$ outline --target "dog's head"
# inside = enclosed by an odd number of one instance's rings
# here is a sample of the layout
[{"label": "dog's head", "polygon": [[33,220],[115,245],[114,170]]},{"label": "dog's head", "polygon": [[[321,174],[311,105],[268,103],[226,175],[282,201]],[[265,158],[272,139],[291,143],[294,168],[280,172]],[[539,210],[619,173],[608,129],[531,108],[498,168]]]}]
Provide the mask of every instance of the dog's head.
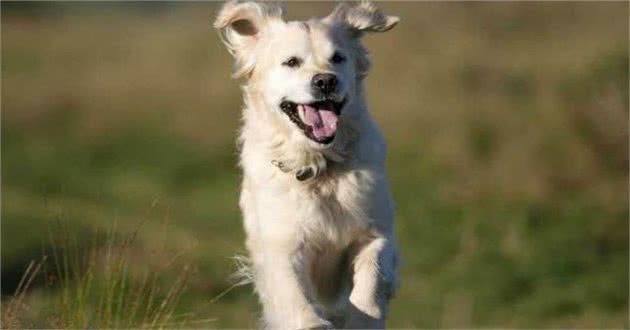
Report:
[{"label": "dog's head", "polygon": [[246,77],[248,90],[261,98],[265,108],[273,113],[271,117],[293,130],[298,130],[301,137],[317,148],[325,148],[331,145],[337,133],[344,126],[344,118],[351,117],[350,111],[359,111],[350,106],[359,96],[361,82],[369,67],[367,53],[360,43],[360,39],[365,33],[388,31],[398,22],[398,18],[385,15],[371,3],[363,2],[355,6],[341,4],[326,18],[286,22],[282,19],[283,11],[280,6],[250,2],[232,2],[225,3],[214,23],[229,51],[236,59],[235,77]]}]

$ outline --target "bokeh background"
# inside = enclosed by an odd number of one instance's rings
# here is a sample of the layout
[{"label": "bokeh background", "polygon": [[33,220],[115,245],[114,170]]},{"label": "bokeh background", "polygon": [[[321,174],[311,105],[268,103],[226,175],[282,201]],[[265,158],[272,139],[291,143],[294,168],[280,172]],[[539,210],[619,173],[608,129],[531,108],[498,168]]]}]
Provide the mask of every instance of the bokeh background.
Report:
[{"label": "bokeh background", "polygon": [[[375,63],[366,83],[370,109],[389,143],[388,170],[397,207],[397,230],[402,256],[402,286],[391,307],[390,328],[514,327],[541,328],[628,328],[628,2],[493,2],[483,3],[382,2],[385,11],[402,19],[393,31],[364,38]],[[230,79],[231,60],[210,25],[218,3],[2,2],[2,298],[4,327],[149,327],[141,318],[115,321],[128,316],[129,290],[142,285],[147,273],[154,275],[155,296],[167,300],[169,289],[186,269],[186,281],[172,305],[165,327],[243,328],[256,326],[258,306],[250,285],[232,288],[233,256],[245,252],[238,205],[239,174],[235,141],[242,102],[238,82]],[[287,5],[290,19],[326,14],[334,4],[301,2]],[[48,257],[8,314],[8,307],[30,261]],[[121,251],[122,276],[111,285],[111,250]]]}]

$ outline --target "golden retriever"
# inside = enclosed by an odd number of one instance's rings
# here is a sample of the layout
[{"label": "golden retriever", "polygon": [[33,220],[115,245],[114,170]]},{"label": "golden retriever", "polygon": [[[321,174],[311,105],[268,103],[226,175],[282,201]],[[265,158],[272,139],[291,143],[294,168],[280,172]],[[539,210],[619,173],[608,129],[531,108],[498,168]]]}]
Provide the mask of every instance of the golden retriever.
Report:
[{"label": "golden retriever", "polygon": [[362,85],[371,63],[360,39],[364,34],[389,31],[398,21],[397,17],[388,16],[368,1],[353,5],[342,3],[327,17],[302,21],[283,21],[283,7],[264,3],[231,1],[223,5],[214,24],[227,48],[235,59],[235,77],[244,78],[243,94],[244,98],[243,123],[240,135],[240,162],[244,173],[240,201],[255,286],[263,307],[263,326],[269,328],[303,329],[310,328],[384,328],[390,298],[397,285],[397,257],[393,227],[393,204],[384,168],[386,150],[384,140],[367,109]]}]

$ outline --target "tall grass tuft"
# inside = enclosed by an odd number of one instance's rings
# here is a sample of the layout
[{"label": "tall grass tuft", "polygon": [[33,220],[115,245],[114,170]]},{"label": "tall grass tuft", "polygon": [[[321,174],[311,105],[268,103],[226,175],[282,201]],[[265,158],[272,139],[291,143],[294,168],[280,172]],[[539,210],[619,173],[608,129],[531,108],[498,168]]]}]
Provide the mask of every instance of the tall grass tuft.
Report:
[{"label": "tall grass tuft", "polygon": [[[212,319],[200,320],[191,320],[192,314],[174,315],[179,299],[185,289],[191,274],[191,264],[185,264],[173,279],[160,278],[172,263],[166,263],[155,268],[148,265],[139,265],[135,263],[131,248],[137,237],[137,230],[127,235],[118,232],[116,222],[111,226],[104,236],[96,231],[88,238],[87,249],[85,238],[71,233],[67,225],[59,222],[50,231],[48,252],[38,261],[31,261],[25,271],[14,294],[3,309],[1,324],[2,328],[46,327],[65,328],[172,328],[195,324],[212,322]],[[41,282],[53,290],[58,290],[61,294],[46,302],[41,310],[44,315],[48,311],[54,311],[55,315],[45,315],[39,324],[33,324],[27,292],[37,290],[34,282]],[[167,280],[171,285],[162,286]],[[38,277],[44,281],[35,281]]]}]

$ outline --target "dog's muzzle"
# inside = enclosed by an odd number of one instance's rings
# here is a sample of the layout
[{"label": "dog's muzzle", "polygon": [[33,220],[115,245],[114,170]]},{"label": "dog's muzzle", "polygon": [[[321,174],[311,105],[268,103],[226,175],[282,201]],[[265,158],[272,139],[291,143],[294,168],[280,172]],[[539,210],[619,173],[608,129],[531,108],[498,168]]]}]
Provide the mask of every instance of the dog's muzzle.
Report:
[{"label": "dog's muzzle", "polygon": [[340,103],[326,98],[326,100],[305,104],[297,103],[285,100],[281,102],[280,107],[283,112],[288,116],[290,120],[300,128],[308,138],[321,144],[329,144],[334,140],[337,130],[337,126],[340,114],[346,102],[344,98]]}]

